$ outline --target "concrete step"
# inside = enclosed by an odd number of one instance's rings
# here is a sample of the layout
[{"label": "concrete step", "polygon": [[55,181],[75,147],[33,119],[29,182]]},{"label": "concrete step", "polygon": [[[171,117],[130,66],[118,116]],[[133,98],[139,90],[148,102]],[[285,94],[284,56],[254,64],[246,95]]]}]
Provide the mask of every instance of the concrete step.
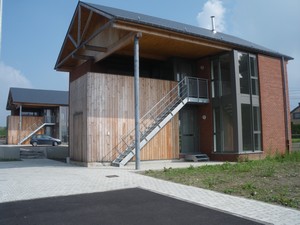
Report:
[{"label": "concrete step", "polygon": [[20,149],[20,158],[23,159],[29,159],[42,158],[46,158],[44,151],[38,150],[22,149]]}]

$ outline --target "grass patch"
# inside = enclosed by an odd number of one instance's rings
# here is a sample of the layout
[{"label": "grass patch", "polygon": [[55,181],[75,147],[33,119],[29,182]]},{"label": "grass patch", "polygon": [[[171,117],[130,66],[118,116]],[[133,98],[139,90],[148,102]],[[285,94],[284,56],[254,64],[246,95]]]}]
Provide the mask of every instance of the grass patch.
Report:
[{"label": "grass patch", "polygon": [[276,156],[267,158],[263,160],[257,160],[253,161],[247,160],[236,163],[229,163],[227,162],[221,165],[209,165],[198,167],[189,166],[191,167],[184,169],[165,168],[163,171],[156,171],[150,170],[145,172],[145,175],[184,184],[212,190],[232,195],[241,196],[262,201],[290,207],[300,209],[300,152],[293,152],[293,153],[282,155],[277,154]]},{"label": "grass patch", "polygon": [[293,138],[292,141],[292,143],[300,143],[300,138]]}]

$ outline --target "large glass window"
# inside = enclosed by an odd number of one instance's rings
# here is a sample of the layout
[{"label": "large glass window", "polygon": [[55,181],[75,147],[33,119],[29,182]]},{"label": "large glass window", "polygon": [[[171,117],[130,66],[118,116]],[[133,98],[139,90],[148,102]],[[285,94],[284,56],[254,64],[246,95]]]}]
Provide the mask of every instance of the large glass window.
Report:
[{"label": "large glass window", "polygon": [[259,95],[259,91],[258,72],[256,56],[246,53],[242,53],[240,52],[237,54],[239,66],[238,69],[240,92],[238,95],[239,100],[241,109],[241,125],[240,129],[242,130],[242,145],[243,151],[252,151],[261,150],[261,122],[260,118]]},{"label": "large glass window", "polygon": [[231,80],[230,63],[230,59],[229,55],[222,55],[224,56],[220,56],[220,65],[221,73],[222,91],[221,89],[222,96],[230,95],[232,92]]},{"label": "large glass window", "polygon": [[[214,151],[219,153],[228,152],[259,151],[261,150],[261,120],[259,100],[259,80],[257,60],[256,56],[252,54],[235,51],[231,54],[225,54],[214,58],[211,62],[211,81],[212,99],[213,111],[214,133]],[[236,71],[231,71],[233,67]]]},{"label": "large glass window", "polygon": [[212,98],[218,97],[219,95],[219,61],[220,60],[216,59],[212,61],[211,72],[211,84],[212,94]]},{"label": "large glass window", "polygon": [[240,93],[245,94],[250,94],[249,74],[248,61],[248,55],[245,53],[240,53],[239,51],[238,55],[239,71],[240,89]]},{"label": "large glass window", "polygon": [[234,140],[233,133],[234,135],[233,116],[233,97],[232,84],[231,61],[231,54],[226,54],[212,60],[211,64],[211,82],[212,90],[213,106],[214,128],[214,152],[234,152]]},{"label": "large glass window", "polygon": [[248,104],[243,104],[241,105],[242,119],[242,128],[243,146],[243,150],[246,151],[252,150],[252,141],[251,116],[251,106]]}]

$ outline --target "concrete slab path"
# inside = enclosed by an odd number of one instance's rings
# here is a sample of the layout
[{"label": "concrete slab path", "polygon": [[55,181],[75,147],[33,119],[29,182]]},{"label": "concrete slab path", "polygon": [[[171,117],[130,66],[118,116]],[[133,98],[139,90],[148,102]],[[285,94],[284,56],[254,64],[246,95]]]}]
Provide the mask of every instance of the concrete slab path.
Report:
[{"label": "concrete slab path", "polygon": [[[5,202],[59,196],[64,196],[78,194],[100,192],[139,187],[154,192],[210,208],[219,210],[240,216],[273,224],[286,224],[293,225],[300,224],[300,211],[288,208],[223,194],[199,188],[174,183],[145,176],[137,173],[130,168],[124,168],[104,167],[92,168],[80,167],[46,159],[27,159],[27,160],[11,162],[0,162],[0,203]],[[177,167],[172,164],[167,163],[167,167]],[[148,165],[147,168],[152,167]]]}]

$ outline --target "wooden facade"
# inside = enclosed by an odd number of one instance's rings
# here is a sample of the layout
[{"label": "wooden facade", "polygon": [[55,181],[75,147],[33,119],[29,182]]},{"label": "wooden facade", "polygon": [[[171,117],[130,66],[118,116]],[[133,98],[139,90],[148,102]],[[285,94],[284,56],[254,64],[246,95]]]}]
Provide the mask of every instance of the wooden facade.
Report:
[{"label": "wooden facade", "polygon": [[[31,133],[34,128],[37,128],[37,126],[43,123],[44,117],[40,116],[34,116],[36,117],[30,116],[22,116],[22,124],[21,126],[22,128],[20,133],[20,117],[18,116],[8,116],[7,119],[7,125],[8,123],[7,131],[8,129],[7,138],[7,144],[14,144],[12,145],[18,144],[19,140],[25,137]],[[43,128],[37,132],[37,134],[41,134],[45,132]],[[29,144],[29,140],[28,140],[23,143],[24,144]]]},{"label": "wooden facade", "polygon": [[[131,131],[134,127],[134,98],[133,77],[107,74],[91,73],[87,74],[70,83],[70,129],[72,133],[69,144],[71,149],[71,159],[83,162],[95,162],[110,161],[116,157],[115,153],[111,150],[121,141],[121,137]],[[141,154],[141,160],[153,160],[178,158],[179,154],[179,133],[178,116],[175,116],[144,148]],[[145,78],[140,78],[140,96],[141,116],[145,113],[176,85],[176,82],[151,79]]]}]

